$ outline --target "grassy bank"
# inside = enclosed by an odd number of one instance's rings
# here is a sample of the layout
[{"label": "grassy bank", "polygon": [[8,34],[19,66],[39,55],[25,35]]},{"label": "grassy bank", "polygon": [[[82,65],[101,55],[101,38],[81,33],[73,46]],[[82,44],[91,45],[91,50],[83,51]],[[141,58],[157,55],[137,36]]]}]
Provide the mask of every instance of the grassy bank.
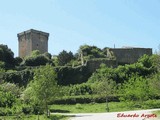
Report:
[{"label": "grassy bank", "polygon": [[[94,113],[107,112],[107,107],[106,103],[98,103],[82,104],[78,104],[80,103],[73,105],[51,105],[50,108],[51,112],[69,113]],[[160,100],[147,100],[149,101],[141,102],[109,102],[108,104],[109,108],[109,112],[113,112],[124,111],[134,110],[147,109],[160,108]]]},{"label": "grassy bank", "polygon": [[[106,109],[107,107],[106,103],[91,103],[89,104],[83,104],[67,105],[51,105],[50,108],[51,112],[55,112],[68,113],[96,113],[105,112],[108,110]],[[142,109],[137,107],[136,106],[134,107],[131,107],[127,104],[129,103],[121,102],[111,102],[107,105],[109,106],[109,111],[111,112],[120,111],[124,111],[131,110]]]},{"label": "grassy bank", "polygon": [[68,117],[61,115],[51,115],[50,118],[48,118],[44,115],[38,115],[40,116],[36,115],[19,115],[17,116],[0,116],[0,120],[67,120]]}]

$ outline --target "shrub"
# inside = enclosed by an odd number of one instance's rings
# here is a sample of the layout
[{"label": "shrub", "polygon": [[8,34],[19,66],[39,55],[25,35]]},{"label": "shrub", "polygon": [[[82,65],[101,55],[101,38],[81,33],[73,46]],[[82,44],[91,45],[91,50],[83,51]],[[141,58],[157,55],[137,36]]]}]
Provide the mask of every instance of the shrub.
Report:
[{"label": "shrub", "polygon": [[0,116],[6,116],[5,108],[0,107]]},{"label": "shrub", "polygon": [[77,103],[75,107],[77,109],[82,109],[82,108],[81,104]]},{"label": "shrub", "polygon": [[25,114],[29,114],[33,112],[33,110],[32,106],[28,105],[23,105],[22,108],[22,112]]},{"label": "shrub", "polygon": [[12,94],[10,93],[12,92],[6,92],[0,91],[0,99],[1,97],[0,103],[0,107],[10,107],[11,108],[16,101],[16,97]]},{"label": "shrub", "polygon": [[129,79],[130,80],[124,82],[119,90],[119,93],[123,94],[120,98],[120,100],[125,101],[141,101],[141,102],[149,99],[150,95],[151,95],[150,88],[148,83],[148,79],[146,79],[135,75],[133,76]]},{"label": "shrub", "polygon": [[44,108],[41,106],[37,104],[34,104],[32,105],[33,109],[33,113],[37,115],[39,114],[43,114],[44,112]]},{"label": "shrub", "polygon": [[64,50],[62,52],[61,51],[57,57],[58,63],[60,66],[63,66],[70,62],[70,61],[74,59],[73,53],[71,52],[72,51],[68,52]]},{"label": "shrub", "polygon": [[28,84],[29,80],[31,80],[33,77],[33,70],[31,70],[25,69],[27,70],[18,71],[6,72],[2,74],[1,75],[3,80],[6,82],[14,83],[19,85],[20,86],[26,86]]},{"label": "shrub", "polygon": [[45,65],[51,61],[46,57],[44,55],[40,55],[35,57],[30,57],[25,60],[25,65],[28,66],[36,66]]},{"label": "shrub", "polygon": [[147,109],[156,108],[160,108],[160,100],[150,100],[143,102],[142,107],[143,108]]},{"label": "shrub", "polygon": [[76,95],[82,95],[91,94],[92,92],[90,84],[82,83],[83,84],[72,85],[68,88],[70,88],[69,91],[69,95],[75,96]]},{"label": "shrub", "polygon": [[10,108],[6,108],[0,107],[0,116],[12,115],[12,110]]},{"label": "shrub", "polygon": [[56,67],[55,69],[57,73],[58,77],[58,84],[61,85],[66,85],[75,84],[79,84],[87,81],[88,79],[91,75],[91,74],[88,70],[86,66],[82,66],[71,68],[73,67],[65,66],[66,67],[62,66],[60,67]]},{"label": "shrub", "polygon": [[[57,98],[56,100],[49,104],[70,104],[85,103],[90,103],[94,102],[98,103],[102,103],[106,102],[106,95],[82,95],[78,96],[65,96],[61,98]],[[119,102],[119,96],[107,96],[108,102],[112,102],[111,101],[115,102]]]}]

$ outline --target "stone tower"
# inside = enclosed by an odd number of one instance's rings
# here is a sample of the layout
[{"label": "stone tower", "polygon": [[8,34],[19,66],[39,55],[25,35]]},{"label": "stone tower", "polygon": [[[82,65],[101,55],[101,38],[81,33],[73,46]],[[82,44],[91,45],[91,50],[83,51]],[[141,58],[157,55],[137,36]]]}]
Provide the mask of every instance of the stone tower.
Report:
[{"label": "stone tower", "polygon": [[48,41],[49,33],[44,32],[32,29],[25,31],[18,34],[17,33],[19,45],[19,57],[23,58],[28,55],[30,55],[33,50],[38,50],[42,53],[48,52]]}]

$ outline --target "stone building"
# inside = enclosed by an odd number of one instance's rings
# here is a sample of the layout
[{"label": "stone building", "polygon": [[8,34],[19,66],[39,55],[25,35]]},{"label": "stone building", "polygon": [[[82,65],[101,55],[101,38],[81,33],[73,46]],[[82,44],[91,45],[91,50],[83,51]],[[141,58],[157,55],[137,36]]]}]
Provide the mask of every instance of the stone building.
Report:
[{"label": "stone building", "polygon": [[129,47],[126,47],[122,48],[110,48],[109,51],[112,51],[116,59],[118,65],[132,64],[133,63],[137,62],[139,58],[143,56],[144,54],[148,55],[152,55],[152,49],[150,48],[139,48]]},{"label": "stone building", "polygon": [[30,55],[33,50],[38,50],[42,53],[48,52],[48,41],[49,33],[44,32],[32,29],[25,31],[17,34],[19,45],[19,57],[23,58],[28,55]]},{"label": "stone building", "polygon": [[[119,66],[117,65],[122,65],[136,63],[140,57],[141,57],[145,54],[148,55],[152,55],[152,49],[150,48],[138,48],[130,47],[127,47],[123,48],[108,48],[108,51],[107,56],[109,58],[99,58],[89,60],[86,65],[89,71],[90,72],[94,72],[95,70],[99,68],[102,63],[109,67],[113,67],[114,68]],[[112,56],[109,55],[112,54],[114,57],[110,59],[108,59]]]}]

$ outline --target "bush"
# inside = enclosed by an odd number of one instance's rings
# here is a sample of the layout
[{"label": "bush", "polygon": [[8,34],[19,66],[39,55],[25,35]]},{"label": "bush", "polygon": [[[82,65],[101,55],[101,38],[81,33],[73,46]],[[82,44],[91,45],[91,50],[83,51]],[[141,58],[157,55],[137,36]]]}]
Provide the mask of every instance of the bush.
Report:
[{"label": "bush", "polygon": [[33,113],[37,115],[39,114],[43,114],[44,112],[44,108],[41,106],[37,104],[33,104],[35,105],[32,105],[33,109]]},{"label": "bush", "polygon": [[50,60],[46,57],[43,55],[39,55],[35,57],[30,57],[26,59],[24,64],[27,66],[34,66],[47,65],[45,64],[50,63]]},{"label": "bush", "polygon": [[[57,99],[51,103],[49,104],[72,104],[83,103],[81,104],[86,103],[90,103],[94,102],[99,103],[105,103],[106,101],[106,95],[81,95],[79,96],[67,96]],[[108,96],[107,98],[108,102],[112,102],[111,101],[115,102],[119,102],[119,96]]]},{"label": "bush", "polygon": [[13,83],[3,83],[2,85],[1,83],[2,90],[5,92],[9,92],[16,97],[20,97],[22,91],[22,87],[21,89],[20,87]]},{"label": "bush", "polygon": [[129,79],[130,80],[124,82],[119,90],[119,93],[123,94],[120,98],[121,101],[138,101],[142,102],[149,99],[150,95],[151,97],[150,87],[148,83],[148,79],[143,78],[136,75],[135,75],[133,76]]},{"label": "bush", "polygon": [[143,108],[147,109],[156,108],[160,108],[160,100],[150,100],[143,102],[142,107]]},{"label": "bush", "polygon": [[29,114],[33,112],[33,110],[32,106],[27,105],[23,105],[22,110],[23,113],[25,114]]},{"label": "bush", "polygon": [[60,66],[63,66],[70,62],[70,61],[74,59],[73,53],[71,52],[72,51],[68,52],[64,50],[62,52],[61,51],[57,57],[58,63]]},{"label": "bush", "polygon": [[18,71],[6,72],[2,74],[1,75],[3,80],[6,82],[14,83],[19,85],[20,86],[26,86],[28,84],[29,80],[31,80],[33,77],[33,70],[31,70],[25,69],[27,70]]},{"label": "bush", "polygon": [[12,115],[12,110],[10,108],[6,108],[0,107],[0,116]]},{"label": "bush", "polygon": [[5,64],[5,68],[11,68],[15,66],[15,63],[14,54],[11,50],[10,47],[9,49],[7,45],[0,44],[0,61],[4,62]]},{"label": "bush", "polygon": [[61,85],[66,85],[75,84],[79,84],[87,81],[89,77],[90,77],[92,73],[89,72],[86,66],[82,66],[71,68],[73,67],[65,66],[66,67],[62,66],[60,67],[56,67],[55,69],[57,73],[58,77],[58,84]]},{"label": "bush", "polygon": [[78,109],[82,109],[82,108],[81,104],[77,103],[79,104],[76,104],[75,108]]},{"label": "bush", "polygon": [[18,115],[22,114],[22,104],[17,102],[17,104],[16,102],[12,108],[11,108],[13,116],[14,115]]},{"label": "bush", "polygon": [[0,107],[0,116],[6,116],[5,108]]},{"label": "bush", "polygon": [[80,95],[85,95],[93,93],[92,92],[90,84],[83,83],[81,84],[73,85],[69,86],[69,95],[73,96]]},{"label": "bush", "polygon": [[10,107],[11,108],[16,101],[16,97],[12,94],[10,92],[6,92],[0,91],[0,99],[1,97],[0,103],[0,107]]}]

